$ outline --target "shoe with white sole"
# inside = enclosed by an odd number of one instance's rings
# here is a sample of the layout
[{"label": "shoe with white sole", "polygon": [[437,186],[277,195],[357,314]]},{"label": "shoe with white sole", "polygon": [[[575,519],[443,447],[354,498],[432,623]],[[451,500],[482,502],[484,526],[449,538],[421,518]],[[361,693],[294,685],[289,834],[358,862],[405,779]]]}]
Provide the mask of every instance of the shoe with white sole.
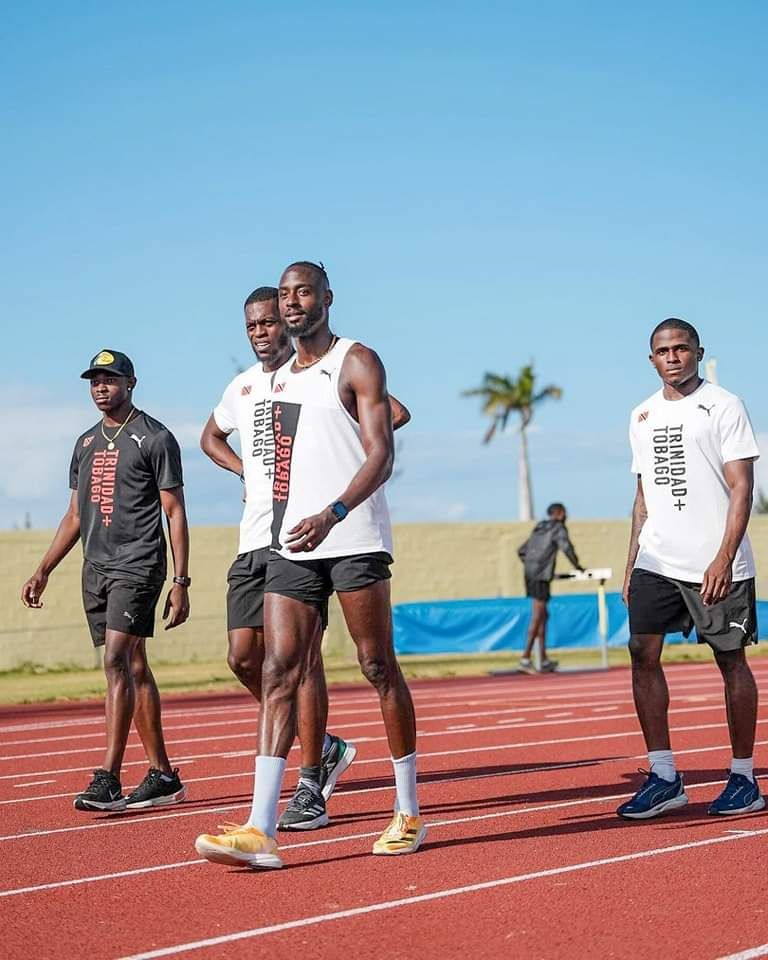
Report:
[{"label": "shoe with white sole", "polygon": [[333,793],[338,778],[349,768],[356,756],[357,748],[353,743],[347,742],[341,738],[330,734],[331,744],[329,749],[322,754],[320,785],[324,799],[328,801]]},{"label": "shoe with white sole", "polygon": [[373,854],[391,856],[412,854],[418,850],[426,835],[427,828],[421,816],[410,816],[401,812],[397,812],[387,828],[373,846]]},{"label": "shoe with white sole", "polygon": [[174,768],[171,775],[164,774],[161,770],[151,767],[142,781],[125,799],[125,810],[137,810],[170,805],[180,802],[186,797],[186,788],[180,780],[178,768]]},{"label": "shoe with white sole", "polygon": [[765,808],[765,800],[761,793],[757,782],[744,775],[731,772],[724,790],[711,804],[708,809],[708,815],[736,815],[756,812]]},{"label": "shoe with white sole", "polygon": [[218,826],[222,833],[218,835],[199,835],[195,842],[195,848],[199,854],[209,861],[214,863],[232,866],[246,866],[256,869],[280,869],[284,862],[280,859],[276,841],[259,830],[253,827],[229,823]]},{"label": "shoe with white sole", "polygon": [[81,811],[113,811],[126,809],[126,799],[123,795],[121,784],[117,777],[107,770],[100,768],[93,771],[93,778],[86,790],[76,796],[74,802],[74,807]]},{"label": "shoe with white sole", "polygon": [[677,773],[674,781],[665,780],[654,773],[640,770],[648,776],[643,785],[632,798],[619,806],[616,811],[619,816],[626,819],[649,819],[683,806],[688,803],[688,798],[684,790],[682,774]]}]

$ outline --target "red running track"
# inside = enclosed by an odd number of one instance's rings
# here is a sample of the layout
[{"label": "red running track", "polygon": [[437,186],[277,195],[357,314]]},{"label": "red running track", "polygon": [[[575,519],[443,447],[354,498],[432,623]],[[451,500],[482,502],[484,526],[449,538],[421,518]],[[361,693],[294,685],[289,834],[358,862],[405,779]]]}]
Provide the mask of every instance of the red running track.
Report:
[{"label": "red running track", "polygon": [[[761,889],[768,817],[709,818],[706,804],[719,791],[730,757],[719,675],[711,663],[668,667],[672,699],[673,743],[691,801],[687,808],[653,822],[627,823],[615,817],[615,806],[634,791],[645,756],[631,701],[629,672],[413,682],[418,720],[422,812],[431,827],[426,842],[415,857],[373,858],[370,846],[389,820],[393,796],[391,768],[375,695],[362,685],[333,689],[329,728],[358,744],[358,758],[340,782],[328,808],[333,824],[320,832],[280,836],[285,869],[267,873],[221,867],[199,860],[193,838],[225,821],[243,821],[249,809],[256,710],[244,695],[165,698],[164,723],[170,750],[189,788],[189,800],[177,807],[141,814],[92,815],[75,811],[70,800],[100,761],[104,743],[102,705],[0,709],[0,910],[4,958],[250,957],[375,958],[640,958],[662,938],[668,956],[706,958],[768,956],[768,947],[743,953],[768,942],[768,912]],[[145,766],[140,745],[133,736],[126,755],[125,787],[141,780]],[[759,760],[768,742],[768,714],[761,713],[756,754]],[[768,683],[768,660],[755,660],[758,684]],[[288,793],[295,783],[296,751],[289,757]]]}]

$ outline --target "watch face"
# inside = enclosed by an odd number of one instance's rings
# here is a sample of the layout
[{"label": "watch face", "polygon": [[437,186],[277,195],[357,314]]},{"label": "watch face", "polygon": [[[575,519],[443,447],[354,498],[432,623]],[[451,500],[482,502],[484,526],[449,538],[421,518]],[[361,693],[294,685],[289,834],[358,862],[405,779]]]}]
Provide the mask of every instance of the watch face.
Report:
[{"label": "watch face", "polygon": [[337,501],[337,502],[333,504],[331,509],[334,514],[339,520],[343,520],[347,516],[348,512],[347,508],[341,501]]}]

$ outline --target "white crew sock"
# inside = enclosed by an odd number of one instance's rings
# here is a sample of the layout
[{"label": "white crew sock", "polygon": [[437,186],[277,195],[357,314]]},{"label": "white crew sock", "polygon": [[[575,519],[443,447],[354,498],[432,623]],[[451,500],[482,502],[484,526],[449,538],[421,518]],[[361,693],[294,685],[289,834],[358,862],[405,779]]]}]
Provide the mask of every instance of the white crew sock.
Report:
[{"label": "white crew sock", "polygon": [[278,816],[277,810],[286,763],[285,758],[270,756],[256,756],[255,761],[255,771],[252,808],[247,824],[260,830],[265,834],[271,837],[275,836]]},{"label": "white crew sock", "polygon": [[399,759],[392,758],[395,778],[396,794],[395,812],[403,812],[410,816],[419,816],[419,808],[417,794],[416,761],[416,751]]},{"label": "white crew sock", "polygon": [[750,781],[754,782],[753,767],[753,758],[737,758],[733,757],[731,763],[731,773],[740,774],[746,776]]},{"label": "white crew sock", "polygon": [[670,782],[674,781],[676,777],[676,769],[673,754],[671,750],[659,750],[657,751],[650,751],[648,755],[650,770],[661,778]]}]

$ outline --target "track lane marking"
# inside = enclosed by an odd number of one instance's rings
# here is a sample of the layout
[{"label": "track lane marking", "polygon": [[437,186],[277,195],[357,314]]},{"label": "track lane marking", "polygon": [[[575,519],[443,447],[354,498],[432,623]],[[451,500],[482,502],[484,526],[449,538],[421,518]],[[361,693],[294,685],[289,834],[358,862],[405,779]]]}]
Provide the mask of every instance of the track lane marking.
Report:
[{"label": "track lane marking", "polygon": [[719,960],[754,960],[761,957],[768,956],[768,943],[725,956],[719,958]]},{"label": "track lane marking", "polygon": [[[529,697],[538,701],[550,691],[558,691],[554,696],[595,696],[598,691],[625,691],[629,683],[629,668],[618,668],[624,671],[626,679],[621,681],[612,677],[597,682],[567,677],[554,681],[525,678],[510,683],[510,677],[498,682],[489,679],[470,686],[462,687],[458,684],[461,694],[485,695],[489,690],[512,691],[517,695],[521,695],[526,684],[533,681],[536,689],[528,692]],[[684,689],[713,686],[721,688],[719,676],[710,676],[713,669],[711,663],[665,665],[665,671],[672,695]],[[96,724],[103,724],[105,715],[101,712],[93,717],[65,719],[12,724],[0,728],[0,734]],[[197,716],[220,713],[240,712],[255,709],[252,703],[236,706],[222,704],[194,709],[174,709],[168,706],[164,711],[165,717]],[[442,692],[430,689],[422,689],[417,680],[411,691],[414,698],[431,696],[437,699],[457,696],[456,690]],[[357,702],[370,703],[370,696],[360,697],[347,697],[343,691],[335,694],[332,709],[337,706]],[[768,669],[760,670],[759,661],[751,667],[757,681],[768,681]],[[227,695],[234,700],[241,700],[243,695],[238,692],[227,691]],[[678,683],[678,674],[694,679],[693,683]],[[444,678],[443,683],[452,683]]]},{"label": "track lane marking", "polygon": [[[563,866],[435,891],[430,893],[375,903],[330,913],[322,914],[232,933],[125,956],[120,960],[153,960],[205,948],[287,931],[333,921],[337,921],[412,905],[504,887],[535,880],[650,858],[718,844],[738,842],[749,838],[733,836],[722,836],[702,840],[648,849],[627,854],[580,862]],[[765,954],[748,953],[735,956],[741,960]],[[767,828],[756,832],[753,836],[768,835]]]},{"label": "track lane marking", "polygon": [[[103,751],[104,747],[95,747],[1,757],[0,761],[24,760],[98,752]],[[444,715],[437,717],[418,717],[417,723],[437,722],[468,717],[491,717],[516,712],[512,709],[496,711],[478,711]],[[183,745],[255,738],[255,731],[247,733],[166,741],[166,745]],[[634,711],[626,713],[596,716],[572,717],[568,724],[593,724],[626,719],[637,719]],[[374,721],[366,721],[360,724],[334,725],[333,730],[345,731],[350,740],[359,742],[360,738],[356,738],[354,731],[364,727],[382,728],[382,721],[380,717]],[[49,771],[2,774],[0,780],[13,779],[30,776],[41,776],[48,773],[65,772],[77,772],[92,769],[91,765],[62,771]],[[712,704],[671,708],[667,714],[672,715],[707,712],[713,709]],[[558,725],[558,719],[530,720],[527,727],[542,727]],[[417,729],[417,737],[442,736],[446,730],[427,730]],[[143,749],[141,743],[128,743],[128,749]],[[124,765],[147,765],[143,761],[127,761]],[[496,727],[484,727],[475,725],[473,730],[490,730]],[[184,758],[177,757],[174,762],[184,762]],[[758,723],[768,722],[767,718],[758,719]],[[220,754],[205,754],[200,757],[216,756]],[[369,743],[383,738],[369,738]],[[290,750],[299,750],[298,745],[294,745]],[[347,732],[347,727],[352,727],[352,732]]]},{"label": "track lane marking", "polygon": [[[632,796],[632,792],[625,792],[538,805],[510,808],[495,812],[428,822],[429,831],[442,827],[466,824],[593,804],[612,803]],[[101,875],[54,882],[0,891],[0,897],[4,898],[30,893],[101,881],[206,863],[205,859],[187,860]],[[282,844],[279,849],[284,853],[291,850],[330,845],[379,837],[381,830]],[[768,833],[767,829],[760,831],[727,831],[731,839],[736,839]],[[723,781],[708,782],[686,785],[686,790],[701,789],[721,785]],[[467,780],[498,777],[504,774],[458,778]],[[374,790],[349,791],[354,794],[380,791],[388,788],[374,788]],[[553,767],[541,767],[522,772],[545,772]],[[588,766],[593,760],[580,761],[580,766]],[[382,815],[382,821],[387,820],[388,815]]]}]

